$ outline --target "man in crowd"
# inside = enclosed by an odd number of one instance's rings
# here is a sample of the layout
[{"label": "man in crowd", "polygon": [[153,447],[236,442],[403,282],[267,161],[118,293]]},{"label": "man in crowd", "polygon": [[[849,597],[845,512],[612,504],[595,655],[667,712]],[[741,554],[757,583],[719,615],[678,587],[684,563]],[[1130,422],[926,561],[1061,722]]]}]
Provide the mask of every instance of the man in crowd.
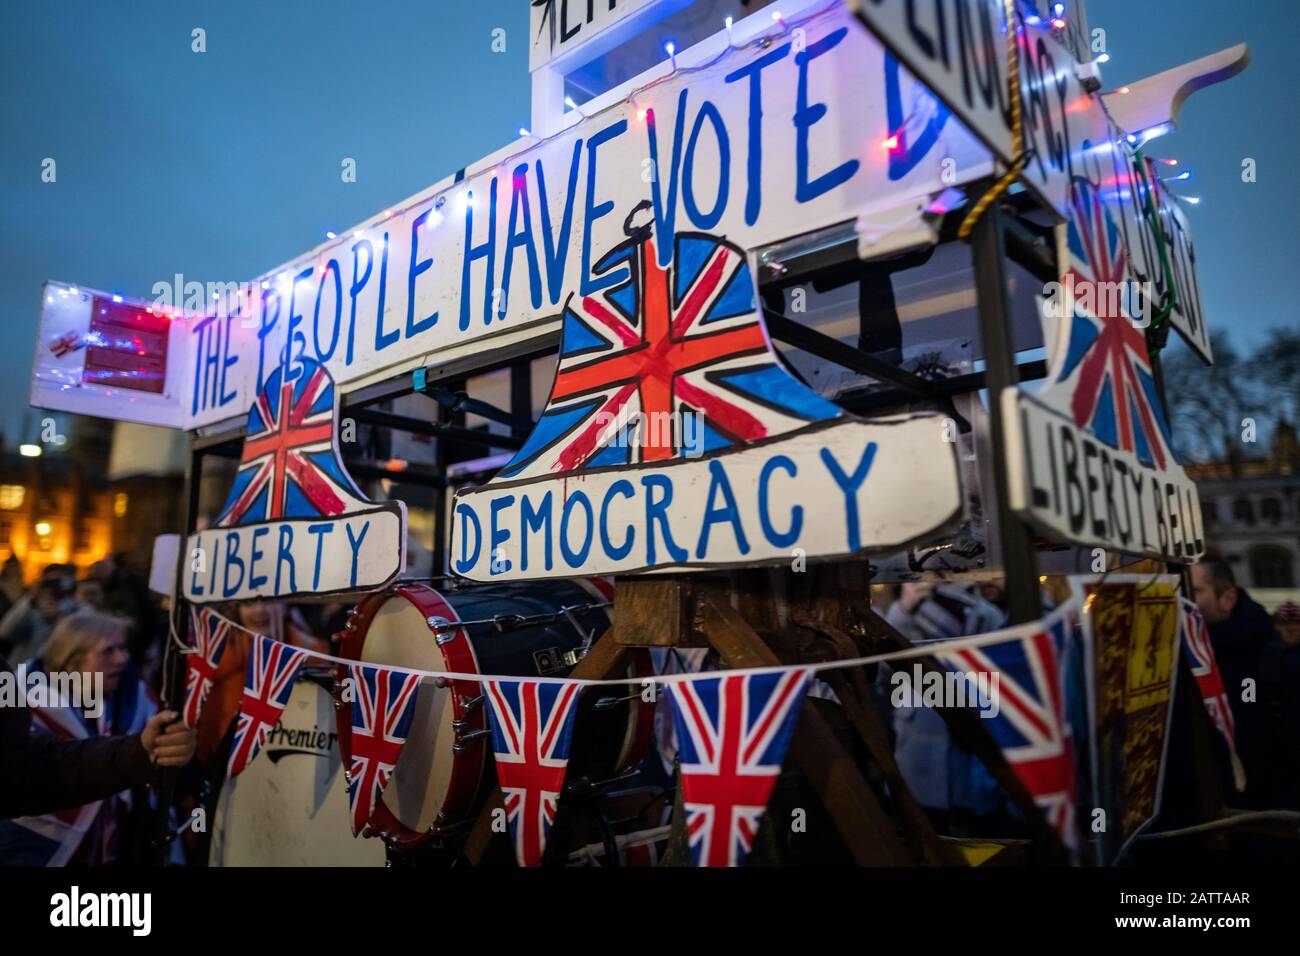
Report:
[{"label": "man in crowd", "polygon": [[1217,557],[1205,557],[1192,567],[1195,601],[1206,621],[1235,723],[1237,749],[1245,770],[1247,784],[1245,792],[1231,799],[1233,805],[1254,809],[1300,809],[1300,648],[1282,642],[1267,611],[1237,584],[1231,566]]}]

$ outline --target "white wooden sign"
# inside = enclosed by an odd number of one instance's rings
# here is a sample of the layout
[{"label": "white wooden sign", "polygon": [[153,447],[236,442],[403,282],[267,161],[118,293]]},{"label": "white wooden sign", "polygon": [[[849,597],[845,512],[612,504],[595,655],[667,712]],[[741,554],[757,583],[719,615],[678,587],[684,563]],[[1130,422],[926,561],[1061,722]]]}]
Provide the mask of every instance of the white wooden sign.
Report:
[{"label": "white wooden sign", "polygon": [[176,428],[184,427],[181,402],[188,385],[184,335],[176,333],[181,324],[174,309],[160,309],[148,302],[127,299],[120,295],[49,280],[44,285],[29,399],[33,407],[79,412],[122,420]]},{"label": "white wooden sign", "polygon": [[689,0],[671,0],[666,4],[661,0],[539,0],[530,3],[530,71],[586,45],[615,24],[633,14],[656,3],[660,6],[681,7],[688,5]]},{"label": "white wooden sign", "polygon": [[1205,550],[1202,518],[1196,488],[1173,456],[1144,331],[1152,296],[1142,295],[1129,267],[1121,230],[1111,210],[1113,187],[1081,180],[1074,183],[1070,220],[1058,229],[1064,273],[1048,304],[1044,328],[1052,363],[1046,381],[1034,395],[1015,387],[1002,393],[1011,507],[1051,533],[1070,542],[1184,562],[1193,560]]},{"label": "white wooden sign", "polygon": [[337,392],[326,368],[311,360],[276,370],[249,412],[241,462],[223,511],[213,527],[191,534],[186,545],[185,598],[195,604],[237,600],[362,592],[385,586],[404,569],[406,529],[405,506],[401,501],[368,502],[349,476],[338,454]]},{"label": "white wooden sign", "polygon": [[652,73],[661,81],[541,142],[529,136],[472,167],[459,183],[450,180],[264,276],[225,303],[218,314],[180,328],[188,380],[183,399],[184,424],[191,429],[242,414],[286,353],[319,361],[345,390],[413,367],[488,347],[488,343],[554,331],[568,291],[597,292],[610,280],[591,273],[597,255],[623,238],[623,222],[637,204],[648,201],[662,230],[708,230],[749,249],[896,206],[992,171],[991,159],[980,143],[954,123],[932,130],[917,144],[886,145],[898,117],[934,100],[906,74],[890,71],[880,43],[842,10],[833,9],[806,20],[772,24],[766,45],[753,42],[725,53],[709,47],[707,65],[694,63],[688,50]]}]

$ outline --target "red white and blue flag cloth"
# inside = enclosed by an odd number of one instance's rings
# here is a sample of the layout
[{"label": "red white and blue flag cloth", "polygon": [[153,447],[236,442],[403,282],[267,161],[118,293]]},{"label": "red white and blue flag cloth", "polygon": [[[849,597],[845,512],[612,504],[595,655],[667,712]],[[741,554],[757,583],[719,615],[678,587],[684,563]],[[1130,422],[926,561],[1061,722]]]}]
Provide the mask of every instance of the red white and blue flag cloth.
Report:
[{"label": "red white and blue flag cloth", "polygon": [[228,766],[228,777],[232,778],[242,772],[256,755],[272,730],[279,721],[288,702],[295,681],[309,653],[263,635],[253,635],[246,674],[246,679]]},{"label": "red white and blue flag cloth", "polygon": [[554,823],[569,757],[576,702],[580,691],[578,685],[519,680],[483,681],[498,778],[503,795],[509,828],[519,866],[536,866],[541,862],[548,835]]},{"label": "red white and blue flag cloth", "polygon": [[1238,791],[1244,790],[1246,782],[1244,769],[1236,749],[1234,718],[1214,652],[1206,622],[1193,601],[1180,597],[1180,617],[1184,651],[1208,713],[1227,745],[1234,776],[1234,783]]},{"label": "red white and blue flag cloth", "polygon": [[[0,859],[5,865],[24,866],[104,865],[111,861],[118,817],[130,804],[130,791],[80,806],[44,814],[0,820]],[[101,736],[139,733],[158,710],[158,702],[146,684],[130,670],[123,674],[119,688],[104,704],[104,713],[96,720],[59,698],[32,707],[31,735],[47,735],[66,741],[91,739]],[[43,669],[39,659],[28,664],[29,671]]]},{"label": "red white and blue flag cloth", "polygon": [[729,675],[669,683],[678,741],[682,790],[690,850],[696,866],[740,866],[747,858],[785,755],[812,672],[801,668],[769,673]]},{"label": "red white and blue flag cloth", "polygon": [[1060,383],[1069,380],[1067,412],[1075,423],[1112,448],[1134,453],[1141,463],[1163,470],[1173,461],[1169,448],[1169,432],[1157,394],[1148,347],[1121,233],[1106,205],[1106,198],[1098,188],[1079,180],[1072,186],[1072,205],[1067,227],[1067,268],[1063,282],[1069,293],[1064,311],[1066,327],[1059,338],[1065,350],[1055,377]]},{"label": "red white and blue flag cloth", "polygon": [[354,835],[362,833],[371,818],[403,749],[411,724],[421,676],[410,672],[364,664],[349,665],[353,696],[351,711],[350,762],[348,776],[349,804]]},{"label": "red white and blue flag cloth", "polygon": [[571,295],[566,303],[559,365],[547,406],[524,446],[495,480],[538,477],[599,468],[658,462],[747,444],[841,416],[841,410],[793,378],[778,362],[756,310],[755,286],[744,250],[722,238],[702,233],[679,233],[671,238],[673,256],[667,267],[659,263],[658,240],[645,225],[611,251],[595,266],[595,273],[626,278],[596,292]]},{"label": "red white and blue flag cloth", "polygon": [[1065,846],[1073,850],[1078,844],[1076,821],[1077,779],[1075,751],[1069,717],[1070,708],[1067,676],[1074,623],[1069,614],[1060,614],[1039,623],[1010,629],[1006,640],[945,650],[938,644],[934,656],[951,669],[973,677],[981,674],[998,675],[996,716],[982,712],[983,722],[1012,768]]},{"label": "red white and blue flag cloth", "polygon": [[282,365],[269,375],[249,412],[241,461],[232,488],[217,525],[225,528],[274,519],[335,516],[362,508],[366,502],[338,458],[335,442],[335,386],[327,368],[312,359],[302,358],[292,365]]},{"label": "red white and blue flag cloth", "polygon": [[185,725],[192,728],[197,726],[204,704],[213,686],[213,680],[231,636],[231,624],[209,609],[191,609],[193,637],[193,651],[186,655],[186,689],[182,715]]}]

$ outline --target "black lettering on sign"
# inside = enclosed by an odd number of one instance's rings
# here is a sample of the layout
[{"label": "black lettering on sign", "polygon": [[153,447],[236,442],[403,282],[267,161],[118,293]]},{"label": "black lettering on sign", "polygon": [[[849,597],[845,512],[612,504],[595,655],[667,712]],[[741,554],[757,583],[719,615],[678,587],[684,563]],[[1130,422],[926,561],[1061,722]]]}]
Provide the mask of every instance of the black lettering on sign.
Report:
[{"label": "black lettering on sign", "polygon": [[1098,519],[1098,510],[1094,493],[1102,487],[1094,471],[1094,462],[1101,452],[1094,442],[1084,437],[1084,474],[1086,482],[1086,493],[1087,513],[1091,520],[1092,535],[1106,540],[1109,536],[1105,524]]},{"label": "black lettering on sign", "polygon": [[1158,540],[1158,551],[1162,554],[1167,554],[1169,545],[1169,533],[1165,511],[1163,493],[1158,480],[1153,477],[1151,481],[1152,499],[1155,511]]},{"label": "black lettering on sign", "polygon": [[[1008,129],[1010,128],[1010,107],[1007,101],[1007,83],[999,68],[999,48],[1004,42],[1001,37],[1000,23],[995,23],[990,4],[971,0],[959,0],[956,4],[957,33],[962,77],[962,93],[968,108],[988,110],[996,107]],[[978,17],[978,22],[973,22],[972,12]],[[949,63],[945,55],[945,66]]]},{"label": "black lettering on sign", "polygon": [[1126,546],[1133,535],[1132,506],[1132,500],[1129,493],[1130,487],[1128,480],[1128,464],[1120,459],[1113,462],[1114,471],[1118,474],[1118,483],[1124,507],[1124,519],[1123,526],[1120,531],[1121,543]]},{"label": "black lettering on sign", "polygon": [[1102,481],[1105,502],[1106,506],[1107,524],[1111,535],[1118,535],[1122,545],[1126,545],[1128,538],[1127,529],[1121,530],[1118,525],[1116,504],[1114,494],[1114,469],[1110,455],[1103,453],[1101,457]]},{"label": "black lettering on sign", "polygon": [[1145,478],[1141,471],[1140,467],[1132,469],[1129,476],[1133,489],[1133,499],[1135,503],[1140,527],[1142,550],[1149,551],[1151,546],[1145,522],[1145,508],[1143,504],[1143,486],[1145,482]]},{"label": "black lettering on sign", "polygon": [[1083,485],[1078,472],[1078,452],[1073,427],[1069,425],[1062,425],[1059,430],[1062,441],[1062,452],[1063,468],[1067,494],[1067,512],[1072,534],[1077,535],[1083,530],[1085,523],[1085,509]]},{"label": "black lettering on sign", "polygon": [[[1029,472],[1032,505],[1037,509],[1050,509],[1054,512],[1059,512],[1059,500],[1053,496],[1049,497],[1049,492],[1038,485],[1034,465],[1035,456],[1030,448],[1025,456]],[[1055,457],[1052,441],[1052,425],[1049,419],[1045,424],[1045,432],[1053,473],[1053,482],[1055,482]],[[1020,412],[1021,420],[1021,431],[1028,439],[1030,435],[1028,411],[1023,405]]]},{"label": "black lettering on sign", "polygon": [[[1181,520],[1182,500],[1177,486],[1171,483],[1166,483],[1166,494],[1167,512],[1169,516],[1171,539],[1174,558],[1190,553],[1186,539],[1186,520]],[[1174,540],[1174,530],[1178,531],[1177,540]]]}]

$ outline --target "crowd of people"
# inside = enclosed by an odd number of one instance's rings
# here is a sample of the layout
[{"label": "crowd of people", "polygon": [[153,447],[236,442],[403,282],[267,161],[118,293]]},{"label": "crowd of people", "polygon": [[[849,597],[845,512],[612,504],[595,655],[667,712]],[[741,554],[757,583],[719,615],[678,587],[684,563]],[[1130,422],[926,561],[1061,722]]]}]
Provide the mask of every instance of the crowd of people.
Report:
[{"label": "crowd of people", "polygon": [[[1300,810],[1300,607],[1287,603],[1271,615],[1236,580],[1230,564],[1218,557],[1207,557],[1192,566],[1193,599],[1205,619],[1235,726],[1236,747],[1245,776],[1245,787],[1238,792],[1227,750],[1219,753],[1225,805],[1235,810]],[[932,707],[894,708],[892,728],[896,758],[904,778],[940,829],[953,835],[990,836],[1005,831],[1016,813],[985,767],[953,742],[944,721]],[[913,642],[922,643],[984,633],[1007,625],[1004,589],[997,580],[980,583],[903,583],[884,614],[891,625]],[[1174,804],[1187,795],[1165,792],[1165,804]],[[883,668],[877,687],[884,686],[889,671]],[[1052,603],[1045,595],[1045,609]]]},{"label": "crowd of people", "polygon": [[[29,587],[12,555],[0,568],[0,670],[30,674],[81,674],[84,687],[100,687],[102,701],[72,701],[51,696],[31,706],[0,707],[0,865],[111,865],[157,861],[160,853],[179,863],[192,840],[158,841],[168,830],[157,804],[161,770],[187,766],[181,787],[172,789],[172,825],[202,801],[200,781],[220,771],[222,750],[242,692],[247,647],[225,656],[206,707],[223,719],[205,721],[197,734],[158,703],[169,624],[166,603],[119,559],[97,562],[80,575],[70,565],[50,565]],[[1193,596],[1208,624],[1236,727],[1237,747],[1248,785],[1241,792],[1225,781],[1226,804],[1237,809],[1300,809],[1300,609],[1288,604],[1271,616],[1237,583],[1228,563],[1209,557],[1192,567]],[[955,835],[994,836],[1021,822],[990,772],[953,742],[942,718],[933,709],[892,707],[891,729],[900,772],[941,831]],[[916,643],[988,632],[1006,625],[1004,593],[998,582],[903,584],[883,614],[898,631]],[[318,651],[329,651],[328,639],[346,620],[347,606],[247,602],[224,610],[248,629]],[[889,671],[882,669],[877,686],[882,689]]]},{"label": "crowd of people", "polygon": [[[47,566],[31,587],[24,587],[21,566],[12,554],[0,569],[0,668],[21,678],[22,697],[0,711],[0,865],[103,865],[137,861],[153,818],[159,769],[186,765],[194,752],[194,736],[173,711],[160,709],[156,689],[165,618],[144,582],[117,559],[97,562],[80,578],[72,565]],[[42,679],[61,675],[79,677],[77,684]]]},{"label": "crowd of people", "polygon": [[[180,864],[196,846],[191,833],[175,823],[203,801],[206,781],[219,761],[243,688],[247,649],[243,642],[233,645],[216,674],[208,708],[221,719],[202,721],[197,731],[184,727],[175,711],[161,709],[160,693],[165,685],[164,653],[170,633],[167,599],[150,591],[145,580],[118,557],[92,563],[81,575],[73,565],[50,564],[27,586],[20,562],[12,554],[0,567],[0,669],[25,683],[55,675],[81,675],[78,699],[69,699],[70,686],[42,680],[48,692],[0,711],[0,865],[133,865],[164,858]],[[342,627],[348,608],[340,604],[296,605],[253,601],[222,608],[224,613],[250,630],[317,651],[328,651],[328,635]],[[185,767],[171,787],[170,827],[157,806],[162,768]]]}]

